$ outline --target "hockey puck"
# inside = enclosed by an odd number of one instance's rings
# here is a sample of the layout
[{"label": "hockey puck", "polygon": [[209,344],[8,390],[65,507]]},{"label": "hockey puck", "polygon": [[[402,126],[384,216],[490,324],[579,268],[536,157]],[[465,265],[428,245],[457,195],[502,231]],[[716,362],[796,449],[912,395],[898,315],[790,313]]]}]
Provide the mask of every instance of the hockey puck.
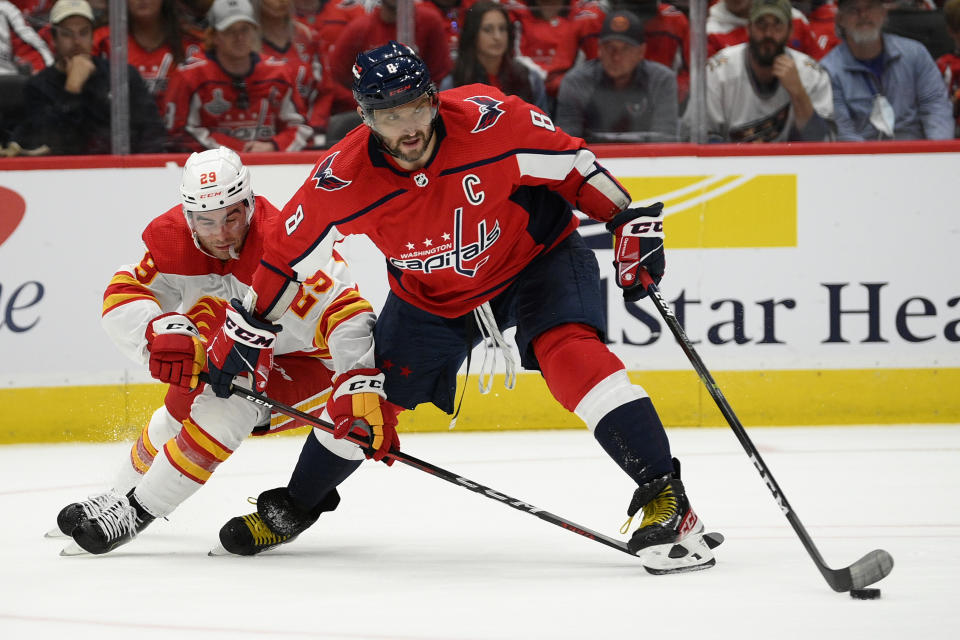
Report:
[{"label": "hockey puck", "polygon": [[863,589],[853,589],[849,592],[851,597],[855,599],[865,600],[870,599],[879,599],[881,596],[881,590],[878,588],[865,588]]}]

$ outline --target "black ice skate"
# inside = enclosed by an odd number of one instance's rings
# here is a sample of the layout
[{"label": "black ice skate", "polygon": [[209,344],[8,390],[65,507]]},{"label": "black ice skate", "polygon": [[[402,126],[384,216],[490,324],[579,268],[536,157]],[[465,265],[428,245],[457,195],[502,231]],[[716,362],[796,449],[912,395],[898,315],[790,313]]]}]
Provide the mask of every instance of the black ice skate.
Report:
[{"label": "black ice skate", "polygon": [[62,550],[61,555],[75,555],[83,551],[93,554],[104,554],[130,541],[153,521],[154,517],[144,510],[131,491],[127,496],[116,496],[116,500],[102,509],[95,517],[82,520],[72,533],[76,548],[72,546]]},{"label": "black ice skate", "polygon": [[91,496],[86,500],[69,504],[60,511],[57,517],[57,528],[53,529],[46,533],[45,537],[53,538],[58,537],[71,537],[75,529],[83,520],[96,517],[103,509],[120,499],[120,495],[113,490]]},{"label": "black ice skate", "polygon": [[263,492],[255,501],[251,499],[257,506],[257,512],[230,519],[221,529],[219,535],[221,545],[211,551],[209,555],[221,555],[230,554],[248,556],[254,555],[292,541],[299,535],[315,523],[322,512],[335,510],[341,498],[334,488],[318,506],[307,512],[294,503],[285,487],[281,487]]},{"label": "black ice skate", "polygon": [[656,574],[672,573],[705,569],[715,565],[715,560],[712,550],[723,541],[722,535],[715,533],[705,534],[703,524],[691,507],[679,475],[679,462],[674,458],[674,472],[650,481],[638,487],[628,508],[629,518],[625,530],[635,514],[642,508],[643,514],[640,526],[627,543],[628,550],[640,556],[647,571]]}]

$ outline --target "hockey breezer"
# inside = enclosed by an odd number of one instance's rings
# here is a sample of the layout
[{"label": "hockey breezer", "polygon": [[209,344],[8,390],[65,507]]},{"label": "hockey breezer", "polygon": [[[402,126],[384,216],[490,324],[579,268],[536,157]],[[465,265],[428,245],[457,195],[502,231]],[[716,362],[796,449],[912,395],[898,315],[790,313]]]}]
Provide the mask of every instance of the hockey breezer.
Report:
[{"label": "hockey breezer", "polygon": [[[651,566],[644,562],[644,569],[655,575],[708,568],[714,563],[669,569],[661,568],[656,555],[646,556],[647,549],[636,554],[629,549],[627,543],[609,537],[523,501],[507,495],[401,451],[393,451],[388,455],[399,462],[479,494],[594,541],[635,557],[641,555],[642,560],[649,559]],[[230,393],[328,432],[332,432],[334,428],[332,424],[279,402],[275,401],[264,395],[232,384]],[[725,541],[721,533],[713,532],[703,534],[704,543],[712,550]],[[686,554],[696,553],[677,544],[662,553],[675,561]],[[370,445],[364,439],[351,433],[344,438],[368,450]],[[205,381],[206,374],[201,374],[200,378]]]},{"label": "hockey breezer", "polygon": [[849,566],[842,569],[831,569],[826,563],[753,443],[712,376],[694,349],[683,328],[667,305],[654,281],[645,269],[641,269],[639,275],[642,283],[660,314],[665,321],[751,460],[790,524],[826,581],[834,591],[843,592],[861,589],[886,577],[893,570],[893,558],[886,550],[878,549],[870,552]]}]

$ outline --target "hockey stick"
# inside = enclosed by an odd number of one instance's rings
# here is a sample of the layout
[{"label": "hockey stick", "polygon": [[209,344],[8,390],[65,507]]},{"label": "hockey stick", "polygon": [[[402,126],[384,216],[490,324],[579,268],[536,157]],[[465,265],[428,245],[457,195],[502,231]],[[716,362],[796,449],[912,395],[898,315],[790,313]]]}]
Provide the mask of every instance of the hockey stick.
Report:
[{"label": "hockey stick", "polygon": [[829,568],[751,440],[707,368],[694,349],[684,330],[664,300],[659,289],[645,269],[640,269],[640,281],[647,290],[654,304],[673,334],[743,447],[789,522],[826,581],[834,591],[845,592],[855,589],[861,589],[886,577],[893,569],[893,558],[887,551],[879,549],[870,552],[849,566],[842,569]]},{"label": "hockey stick", "polygon": [[[533,515],[547,522],[637,558],[627,547],[626,543],[609,537],[549,512],[463,477],[401,451],[394,451],[389,454],[394,460],[479,494],[528,514]],[[249,401],[331,433],[335,429],[331,423],[274,400],[262,394],[231,384],[231,393]],[[707,533],[703,535],[706,545],[714,548],[724,541],[720,533]],[[349,433],[344,439],[354,443],[365,449],[369,450],[369,443],[363,439]],[[203,372],[199,379],[209,382],[207,375]],[[656,571],[645,567],[651,573]]]}]

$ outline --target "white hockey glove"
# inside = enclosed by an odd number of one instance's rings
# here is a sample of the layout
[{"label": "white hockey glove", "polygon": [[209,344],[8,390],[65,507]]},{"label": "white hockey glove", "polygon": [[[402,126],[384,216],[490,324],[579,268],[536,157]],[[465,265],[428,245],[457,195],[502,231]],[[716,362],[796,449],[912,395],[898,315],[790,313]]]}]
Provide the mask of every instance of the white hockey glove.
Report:
[{"label": "white hockey glove", "polygon": [[663,203],[656,203],[648,207],[629,208],[616,215],[605,227],[613,234],[614,264],[618,286],[623,290],[624,300],[635,301],[647,296],[646,287],[640,282],[639,271],[644,267],[657,285],[662,279],[665,269],[663,218],[662,215]]}]

